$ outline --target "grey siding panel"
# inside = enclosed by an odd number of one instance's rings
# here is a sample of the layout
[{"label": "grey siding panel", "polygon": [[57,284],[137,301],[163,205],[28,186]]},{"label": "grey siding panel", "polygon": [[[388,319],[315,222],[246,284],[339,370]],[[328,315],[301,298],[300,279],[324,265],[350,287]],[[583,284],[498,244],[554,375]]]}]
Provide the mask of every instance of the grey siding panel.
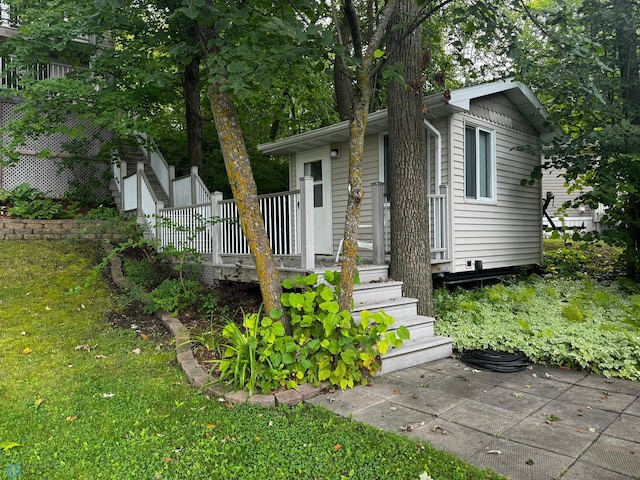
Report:
[{"label": "grey siding panel", "polygon": [[[521,186],[520,181],[528,177],[535,166],[540,164],[539,157],[519,151],[514,147],[536,143],[536,133],[505,96],[495,95],[472,102],[470,114],[454,114],[453,123],[452,153],[454,160],[452,184],[453,206],[455,213],[453,228],[454,257],[453,272],[469,271],[466,265],[467,260],[482,260],[485,269],[541,263],[542,255],[542,227],[540,206],[541,198],[541,188],[539,182],[534,186]],[[464,128],[465,122],[495,130],[497,166],[497,200],[495,204],[475,203],[464,198]]]},{"label": "grey siding panel", "polygon": [[[542,192],[544,196],[547,191],[551,191],[555,196],[553,201],[548,208],[548,212],[551,216],[555,216],[557,211],[565,201],[569,201],[574,199],[582,192],[577,192],[567,193],[567,187],[564,186],[565,181],[562,175],[563,170],[545,170],[542,179]],[[572,208],[566,209],[565,216],[576,217],[583,217],[586,219],[593,219],[594,210],[585,205],[585,210],[582,214],[577,208]]]}]

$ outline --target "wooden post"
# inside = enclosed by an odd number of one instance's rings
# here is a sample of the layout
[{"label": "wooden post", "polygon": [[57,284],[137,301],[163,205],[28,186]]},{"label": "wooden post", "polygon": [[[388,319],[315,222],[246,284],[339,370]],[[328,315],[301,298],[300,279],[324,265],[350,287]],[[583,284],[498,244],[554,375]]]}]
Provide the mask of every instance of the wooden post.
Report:
[{"label": "wooden post", "polygon": [[375,182],[371,184],[372,192],[372,236],[373,258],[372,260],[374,265],[385,265],[384,225],[384,182]]},{"label": "wooden post", "polygon": [[190,180],[191,192],[191,204],[194,205],[197,203],[197,199],[196,180],[195,178],[198,173],[198,167],[196,166],[192,166],[190,170],[190,174],[191,176]]},{"label": "wooden post", "polygon": [[300,180],[300,237],[301,269],[311,271],[315,270],[315,253],[314,210],[314,192],[313,177],[302,177]]},{"label": "wooden post", "polygon": [[212,262],[215,266],[221,263],[220,257],[221,249],[221,234],[222,232],[220,218],[221,214],[220,203],[223,199],[223,195],[222,192],[217,191],[212,193],[211,197],[212,205],[211,214],[212,216],[210,220],[214,222],[210,227],[212,247]]}]

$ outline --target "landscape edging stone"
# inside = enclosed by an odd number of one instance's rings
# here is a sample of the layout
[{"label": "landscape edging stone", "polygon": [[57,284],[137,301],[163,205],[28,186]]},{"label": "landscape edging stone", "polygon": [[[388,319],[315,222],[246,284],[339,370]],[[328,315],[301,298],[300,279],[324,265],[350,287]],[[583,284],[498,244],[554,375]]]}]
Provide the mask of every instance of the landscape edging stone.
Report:
[{"label": "landscape edging stone", "polygon": [[[328,387],[326,381],[318,387],[307,384],[300,385],[299,389],[295,389],[263,395],[258,394],[251,396],[244,390],[234,391],[225,385],[212,384],[210,375],[200,366],[194,356],[190,346],[190,337],[189,330],[176,318],[167,312],[159,311],[158,315],[162,322],[174,337],[176,346],[176,358],[191,385],[209,396],[234,404],[246,402],[270,407],[274,407],[281,404],[293,406],[316,396]],[[122,269],[122,261],[116,254],[110,261],[112,281],[120,288],[126,288],[126,283]],[[102,245],[108,255],[112,250],[111,244],[105,240]]]}]

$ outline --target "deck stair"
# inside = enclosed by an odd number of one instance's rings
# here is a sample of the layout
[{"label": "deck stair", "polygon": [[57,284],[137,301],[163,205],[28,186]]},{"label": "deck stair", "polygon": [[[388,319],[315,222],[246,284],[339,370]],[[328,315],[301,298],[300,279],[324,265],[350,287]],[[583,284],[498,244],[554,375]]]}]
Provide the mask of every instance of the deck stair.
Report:
[{"label": "deck stair", "polygon": [[[452,351],[452,342],[450,338],[434,335],[434,318],[417,314],[417,299],[402,297],[402,282],[390,280],[388,276],[388,266],[384,266],[360,266],[359,270],[362,283],[354,287],[354,303],[353,314],[356,321],[360,321],[360,313],[364,310],[375,312],[381,309],[393,317],[395,321],[391,331],[404,324],[409,330],[412,337],[400,347],[392,349],[383,356],[383,360],[381,374],[387,373],[448,357]],[[375,279],[371,280],[372,272]]]},{"label": "deck stair", "polygon": [[[136,144],[128,142],[123,142],[117,149],[120,160],[125,161],[127,165],[127,169],[126,176],[135,174],[138,162],[144,163],[144,172],[148,179],[154,193],[159,201],[163,202],[165,207],[171,207],[171,203],[169,197],[162,187],[149,162],[144,156],[141,150]],[[122,211],[121,200],[120,196],[117,192],[117,189],[113,184],[111,189],[118,211]]]}]

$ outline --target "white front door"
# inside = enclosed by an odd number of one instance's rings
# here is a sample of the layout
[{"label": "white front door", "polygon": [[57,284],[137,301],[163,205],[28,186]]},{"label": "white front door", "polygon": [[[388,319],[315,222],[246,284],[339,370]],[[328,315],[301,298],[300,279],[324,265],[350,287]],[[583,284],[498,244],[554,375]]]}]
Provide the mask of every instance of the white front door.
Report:
[{"label": "white front door", "polygon": [[330,148],[329,146],[299,153],[296,157],[296,173],[298,189],[301,177],[305,176],[314,177],[314,225],[315,253],[333,255],[332,217],[331,172]]}]

